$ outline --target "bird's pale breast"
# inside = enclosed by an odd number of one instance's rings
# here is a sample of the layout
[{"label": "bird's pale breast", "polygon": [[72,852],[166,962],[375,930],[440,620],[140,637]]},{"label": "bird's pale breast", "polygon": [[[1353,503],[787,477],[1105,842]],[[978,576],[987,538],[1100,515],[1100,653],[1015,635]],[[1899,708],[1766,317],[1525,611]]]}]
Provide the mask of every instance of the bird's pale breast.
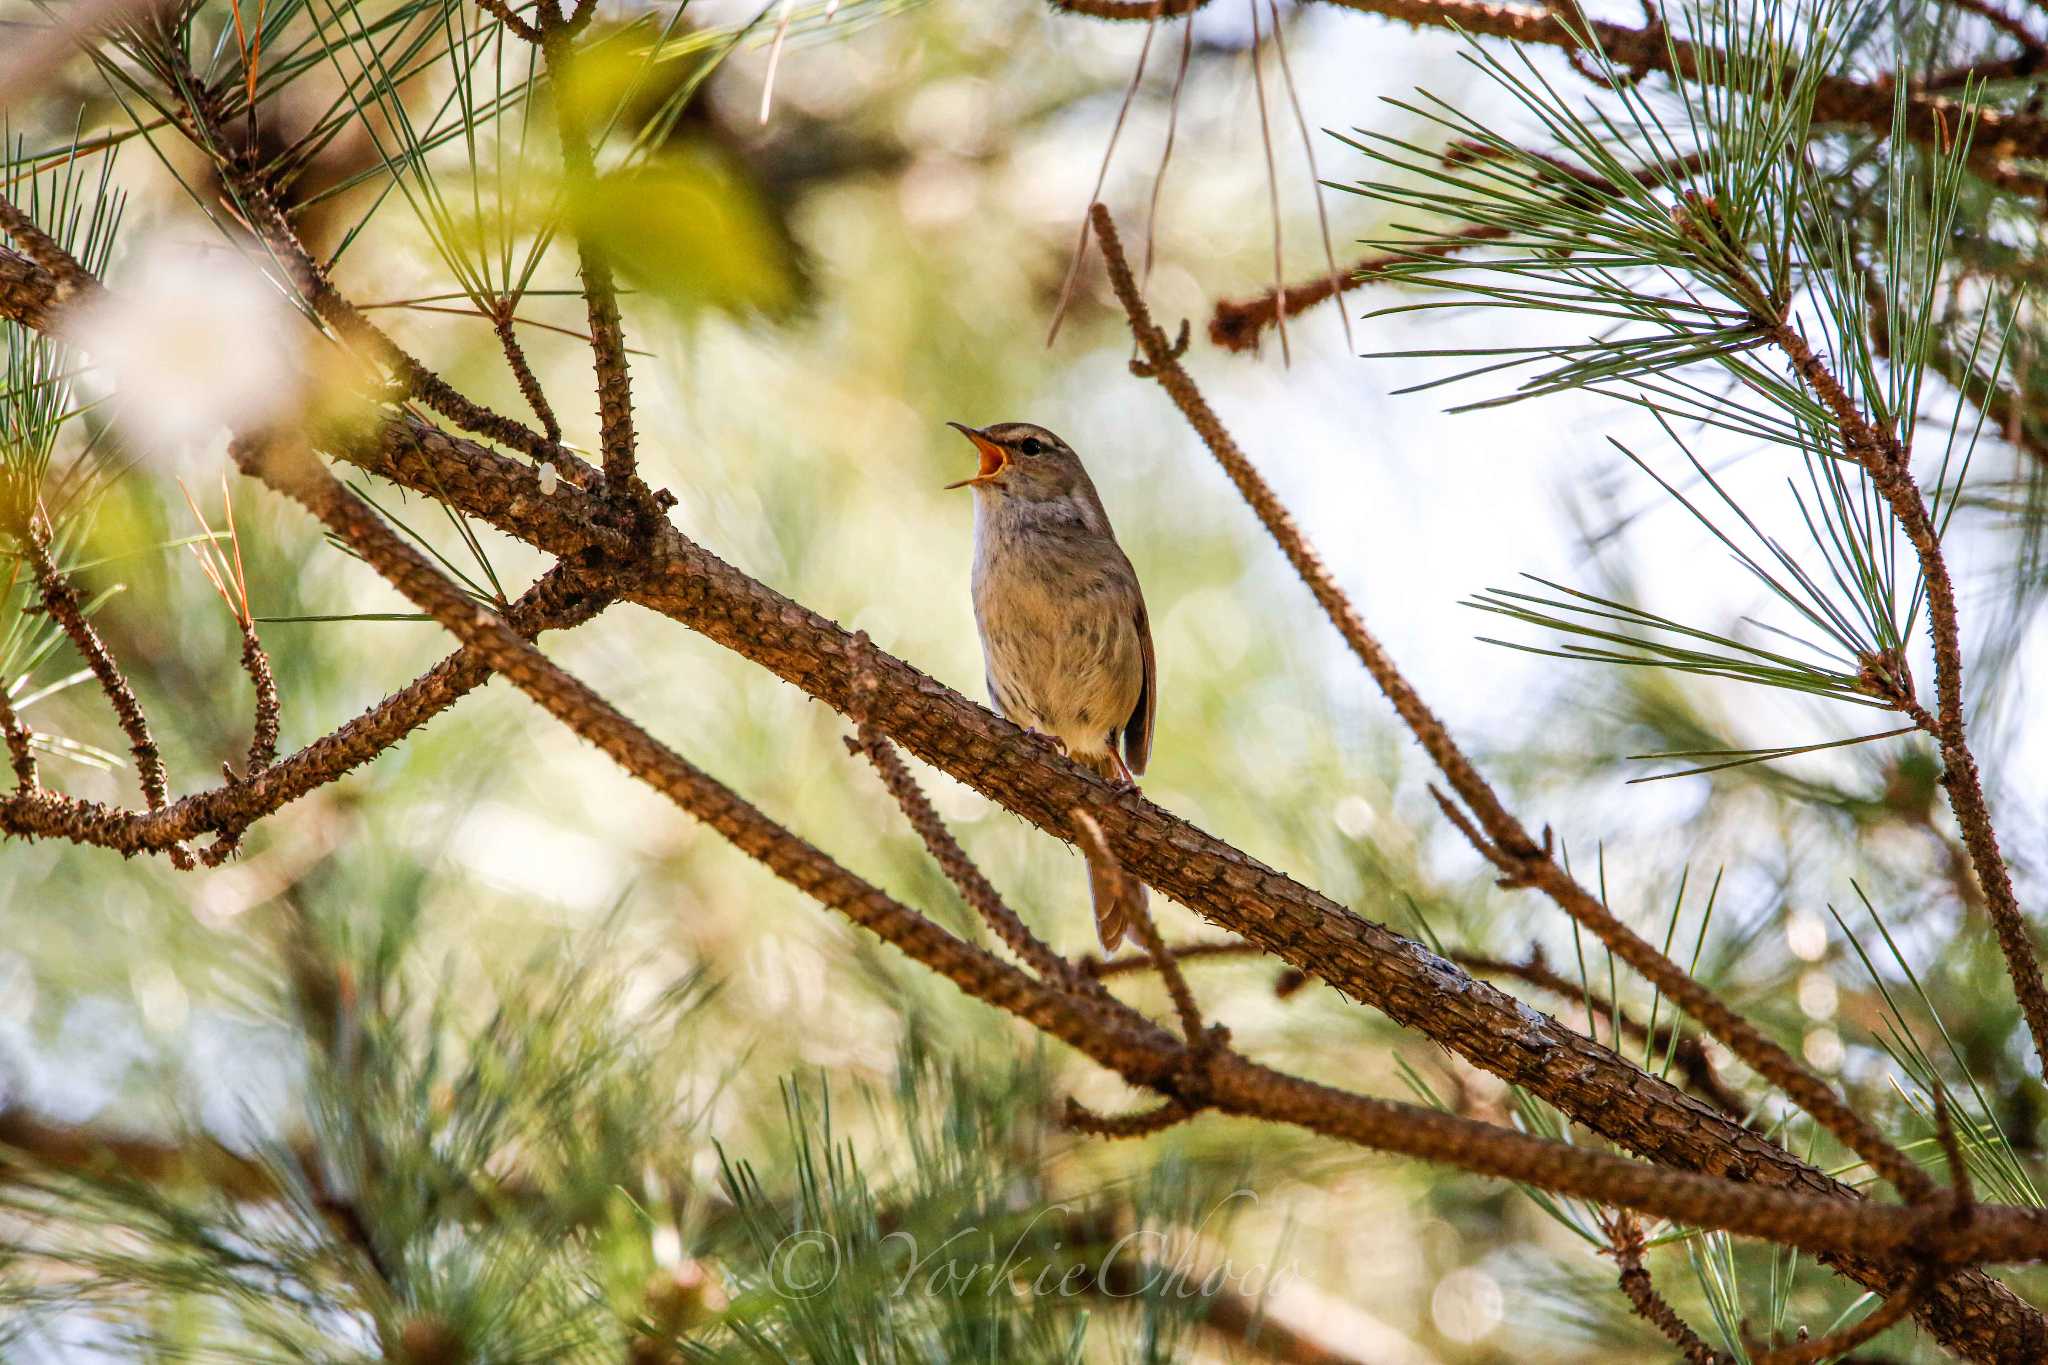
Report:
[{"label": "bird's pale breast", "polygon": [[1136,626],[1137,587],[1134,571],[1112,538],[1056,527],[1012,526],[999,536],[978,523],[973,591],[993,699],[1010,720],[1058,737],[1075,755],[1099,754],[1111,748],[1111,736],[1128,721],[1143,686],[1141,649]]}]

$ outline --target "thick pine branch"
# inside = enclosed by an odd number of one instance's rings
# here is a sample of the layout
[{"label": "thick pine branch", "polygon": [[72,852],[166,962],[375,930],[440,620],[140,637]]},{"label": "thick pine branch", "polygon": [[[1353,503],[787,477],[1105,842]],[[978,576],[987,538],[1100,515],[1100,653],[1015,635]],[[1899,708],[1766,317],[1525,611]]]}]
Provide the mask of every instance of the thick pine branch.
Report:
[{"label": "thick pine branch", "polygon": [[[699,629],[846,711],[858,671],[872,668],[878,683],[872,718],[886,734],[1052,832],[1065,835],[1074,806],[1087,802],[1120,860],[1149,883],[1425,1032],[1634,1149],[1683,1167],[1742,1175],[1747,1198],[1790,1187],[1823,1197],[1775,1195],[1743,1208],[1779,1228],[1797,1210],[1796,1240],[1855,1225],[1860,1254],[1828,1258],[1872,1287],[1891,1288],[1897,1275],[1871,1254],[1895,1244],[1878,1226],[1893,1214],[1861,1203],[1842,1187],[1575,1034],[1470,979],[1405,940],[1355,916],[1152,807],[1134,794],[1109,794],[1093,777],[1022,744],[1019,731],[732,569],[663,526],[621,584],[625,594]],[[338,453],[562,554],[627,547],[600,503],[570,488],[542,497],[530,471],[469,442],[397,416],[369,440],[336,440]],[[906,924],[860,889],[803,862],[783,874],[953,978],[973,981],[971,993],[1019,1011],[1094,1055],[1110,1043],[1095,1008],[1014,997],[1015,969],[958,956],[951,937],[917,916]],[[1234,1060],[1211,1068],[1207,1101],[1218,1108],[1294,1121],[1355,1141],[1383,1138],[1446,1147],[1380,1110],[1334,1109],[1317,1088],[1240,1069]],[[1995,1281],[1968,1270],[1945,1282],[1921,1314],[1946,1341],[1977,1359],[2009,1358],[2012,1344],[2043,1341],[2042,1320]],[[23,321],[47,320],[54,311],[51,281],[28,262],[0,252],[0,310]],[[1565,1177],[1602,1185],[1601,1198],[1634,1199],[1630,1183],[1677,1174],[1623,1163]],[[1162,1049],[1125,1075],[1142,1083],[1179,1074],[1184,1048],[1148,1023],[1138,1033]],[[1556,1156],[1546,1150],[1487,1148],[1491,1172],[1530,1180]],[[1707,1180],[1699,1186],[1657,1186],[1664,1210],[1726,1193],[1723,1181]],[[2001,1225],[1970,1244],[2004,1250],[1999,1235],[2023,1240],[2030,1232]],[[1455,1128],[1450,1146],[1495,1140],[1495,1131]],[[461,621],[482,629],[475,605],[463,599]],[[1908,1235],[1920,1236],[1922,1214],[1907,1210]],[[1426,1122],[1469,1123],[1432,1113]]]}]

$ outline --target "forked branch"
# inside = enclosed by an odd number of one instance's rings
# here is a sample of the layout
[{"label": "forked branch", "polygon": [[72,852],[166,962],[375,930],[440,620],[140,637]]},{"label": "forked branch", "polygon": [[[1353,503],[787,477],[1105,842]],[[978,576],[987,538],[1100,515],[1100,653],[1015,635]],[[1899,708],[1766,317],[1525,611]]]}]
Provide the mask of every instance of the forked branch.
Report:
[{"label": "forked branch", "polygon": [[1367,627],[1275,493],[1222,424],[1181,363],[1178,350],[1153,321],[1132,275],[1108,210],[1098,203],[1091,212],[1110,277],[1142,355],[1142,371],[1162,386],[1204,442],[1358,659],[1472,814],[1472,822],[1441,795],[1440,804],[1509,885],[1537,887],[1687,1013],[1911,1199],[1932,1188],[1927,1176],[1901,1151],[1793,1057],[1620,920],[1561,867],[1546,840],[1540,845],[1510,812]]}]

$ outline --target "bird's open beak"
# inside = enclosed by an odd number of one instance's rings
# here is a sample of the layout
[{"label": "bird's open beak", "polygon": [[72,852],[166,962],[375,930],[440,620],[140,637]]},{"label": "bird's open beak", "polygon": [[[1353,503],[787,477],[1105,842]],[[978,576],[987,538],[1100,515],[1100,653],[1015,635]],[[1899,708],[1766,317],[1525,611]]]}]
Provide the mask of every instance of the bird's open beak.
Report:
[{"label": "bird's open beak", "polygon": [[980,456],[980,466],[977,475],[946,485],[947,490],[986,483],[1000,475],[1010,461],[1007,451],[978,430],[957,422],[947,423],[966,436],[976,447]]}]

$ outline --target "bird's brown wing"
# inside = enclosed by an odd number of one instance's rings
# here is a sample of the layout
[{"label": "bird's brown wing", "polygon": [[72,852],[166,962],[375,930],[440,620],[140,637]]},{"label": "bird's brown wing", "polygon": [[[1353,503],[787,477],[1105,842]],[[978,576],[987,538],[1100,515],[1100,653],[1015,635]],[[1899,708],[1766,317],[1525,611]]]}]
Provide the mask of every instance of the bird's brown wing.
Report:
[{"label": "bird's brown wing", "polygon": [[1127,766],[1133,774],[1142,775],[1146,769],[1152,744],[1156,698],[1156,666],[1154,648],[1146,609],[1140,593],[1136,603],[1133,623],[1139,639],[1141,658],[1141,689],[1132,712],[1122,728],[1121,736]]}]

